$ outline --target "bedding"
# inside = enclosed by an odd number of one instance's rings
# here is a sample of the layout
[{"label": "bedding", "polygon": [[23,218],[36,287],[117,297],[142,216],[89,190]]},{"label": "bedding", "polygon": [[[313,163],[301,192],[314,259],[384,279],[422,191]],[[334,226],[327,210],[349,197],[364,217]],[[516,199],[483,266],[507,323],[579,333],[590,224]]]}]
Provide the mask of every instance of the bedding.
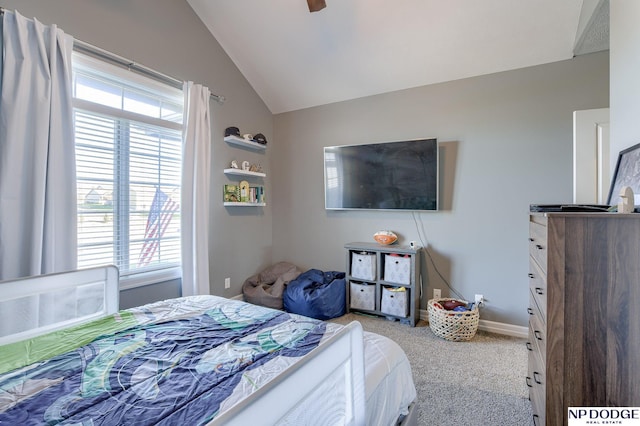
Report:
[{"label": "bedding", "polygon": [[404,352],[397,343],[383,336],[368,332],[364,332],[365,378],[366,418],[368,426],[383,426],[395,424],[396,420],[408,414],[408,407],[416,397],[416,391],[409,362]]},{"label": "bedding", "polygon": [[[167,424],[206,424],[244,398],[262,387],[340,330],[342,326],[238,301],[212,296],[191,296],[128,309],[95,321],[0,347],[0,424]],[[367,424],[394,424],[386,420],[396,418],[416,396],[410,370],[403,352],[391,340],[367,333],[365,337]],[[305,414],[322,420],[323,405],[310,403],[305,405]],[[382,405],[380,411],[374,411],[374,405]],[[403,402],[396,406],[394,398]],[[395,356],[384,357],[387,352]]]}]

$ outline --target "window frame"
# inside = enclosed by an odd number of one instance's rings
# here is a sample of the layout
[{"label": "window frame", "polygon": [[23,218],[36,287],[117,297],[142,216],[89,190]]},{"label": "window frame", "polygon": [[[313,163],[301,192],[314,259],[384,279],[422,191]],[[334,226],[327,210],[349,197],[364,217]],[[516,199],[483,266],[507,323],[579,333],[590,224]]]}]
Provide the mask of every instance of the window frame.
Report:
[{"label": "window frame", "polygon": [[[72,57],[72,66],[75,79],[76,70],[85,70],[89,69],[91,74],[110,80],[125,80],[129,86],[147,91],[151,90],[163,93],[168,100],[172,100],[184,108],[184,95],[182,90],[167,84],[114,65],[108,61],[102,60],[74,51]],[[137,122],[181,132],[183,135],[183,123],[149,116],[77,98],[74,93],[72,100],[74,115],[78,112],[113,117],[119,122]],[[182,278],[181,258],[177,265],[137,271],[120,272],[120,290],[124,290]],[[130,234],[127,226],[118,226],[116,230],[120,235],[114,238],[113,244],[114,256],[116,251],[122,251],[124,246],[130,246]],[[124,190],[128,193],[130,184],[127,170],[114,170],[114,193],[118,184],[118,191]],[[122,214],[126,207],[120,205],[120,212],[115,205],[113,210],[114,220],[121,221],[124,225],[128,223],[130,215],[127,211]],[[115,174],[126,175],[126,179],[117,179]],[[120,145],[114,149],[125,149]]]}]

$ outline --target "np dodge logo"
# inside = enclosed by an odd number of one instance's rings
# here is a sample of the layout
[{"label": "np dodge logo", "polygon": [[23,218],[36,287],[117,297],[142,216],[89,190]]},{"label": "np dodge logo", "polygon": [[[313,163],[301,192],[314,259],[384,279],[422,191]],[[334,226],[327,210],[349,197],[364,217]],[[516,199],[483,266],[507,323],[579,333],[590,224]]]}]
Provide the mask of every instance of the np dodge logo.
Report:
[{"label": "np dodge logo", "polygon": [[640,426],[640,407],[570,407],[568,410],[568,426],[595,425],[613,425],[636,426]]}]

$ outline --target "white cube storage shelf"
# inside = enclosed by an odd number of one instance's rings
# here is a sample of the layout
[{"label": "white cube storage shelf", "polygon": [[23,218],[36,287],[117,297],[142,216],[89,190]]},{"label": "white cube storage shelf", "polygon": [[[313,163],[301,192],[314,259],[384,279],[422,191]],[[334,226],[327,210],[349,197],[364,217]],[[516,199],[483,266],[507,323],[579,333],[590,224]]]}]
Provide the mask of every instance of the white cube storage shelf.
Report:
[{"label": "white cube storage shelf", "polygon": [[347,252],[346,265],[348,271],[347,278],[350,284],[347,290],[347,311],[359,311],[382,316],[415,326],[419,319],[420,297],[419,287],[421,256],[421,249],[398,245],[382,245],[375,243],[356,242],[346,244],[345,248]]}]

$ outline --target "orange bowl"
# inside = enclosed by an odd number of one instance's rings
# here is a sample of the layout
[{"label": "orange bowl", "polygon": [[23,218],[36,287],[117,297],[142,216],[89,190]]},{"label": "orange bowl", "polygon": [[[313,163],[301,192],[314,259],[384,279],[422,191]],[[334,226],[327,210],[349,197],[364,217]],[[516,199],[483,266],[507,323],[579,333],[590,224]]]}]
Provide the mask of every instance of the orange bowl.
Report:
[{"label": "orange bowl", "polygon": [[373,237],[376,242],[383,245],[387,245],[392,244],[398,240],[398,238],[396,234],[390,231],[380,231],[376,233],[375,233]]}]

